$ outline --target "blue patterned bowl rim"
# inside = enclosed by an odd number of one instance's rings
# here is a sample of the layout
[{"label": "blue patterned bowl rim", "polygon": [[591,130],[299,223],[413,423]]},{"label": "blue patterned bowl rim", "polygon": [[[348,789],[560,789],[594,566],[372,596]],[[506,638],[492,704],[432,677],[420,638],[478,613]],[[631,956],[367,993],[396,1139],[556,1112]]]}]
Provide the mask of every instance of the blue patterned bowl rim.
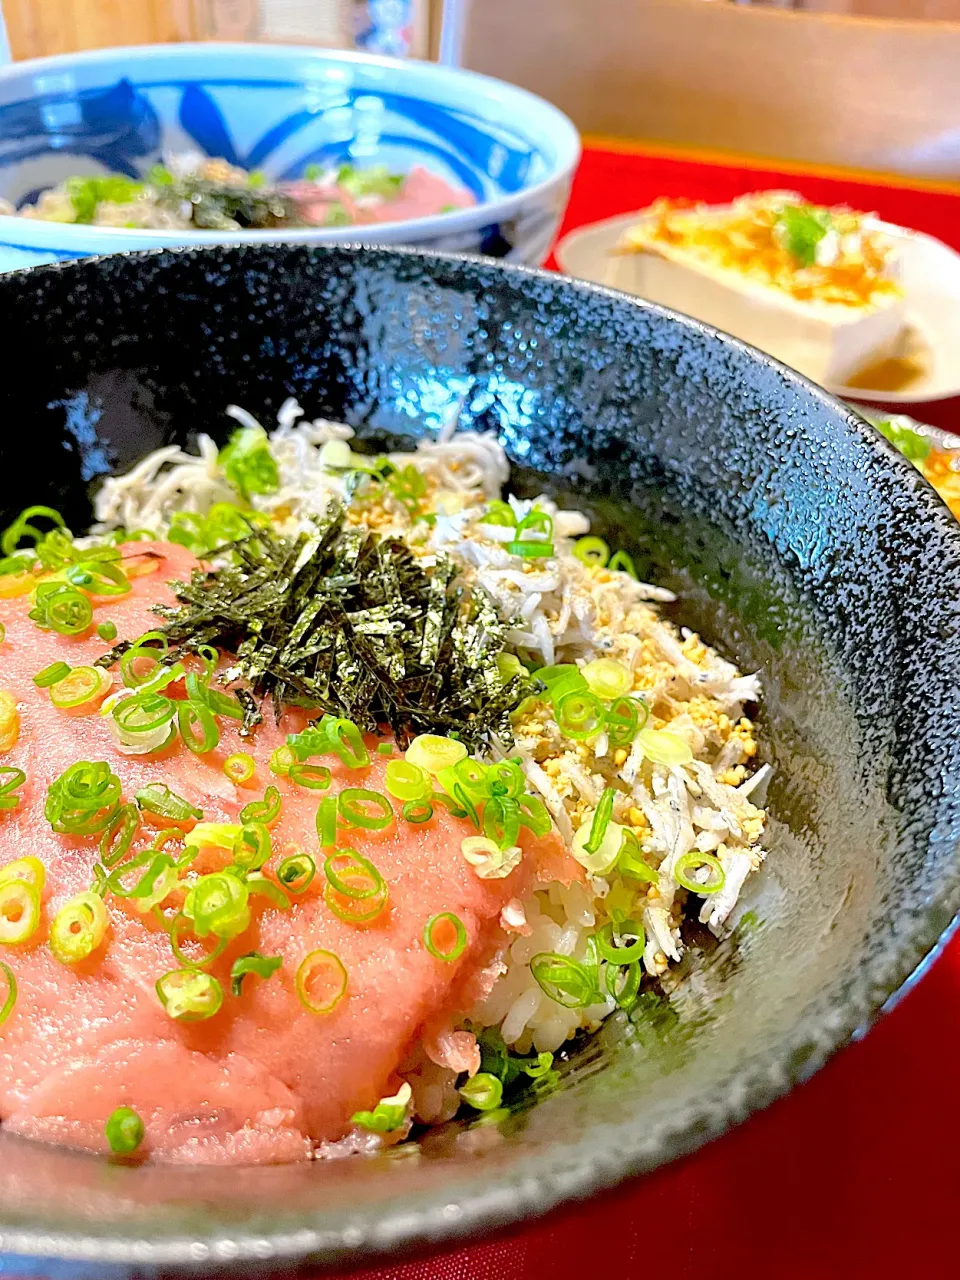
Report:
[{"label": "blue patterned bowl rim", "polygon": [[[523,209],[546,205],[571,181],[581,154],[580,134],[571,120],[548,101],[518,86],[479,73],[413,59],[397,59],[358,52],[295,45],[204,42],[109,48],[12,63],[0,69],[0,93],[8,83],[102,65],[115,67],[119,75],[135,78],[138,67],[166,59],[196,65],[196,80],[213,79],[212,65],[221,60],[243,62],[249,78],[258,78],[258,69],[289,60],[292,69],[309,63],[376,68],[399,79],[409,78],[412,94],[430,102],[430,89],[443,90],[445,102],[459,95],[482,98],[506,108],[512,121],[537,122],[530,134],[549,139],[550,154],[543,156],[550,169],[541,180],[499,199],[484,201],[464,210],[404,221],[374,224],[377,243],[415,243],[434,236],[449,237],[510,218]],[[0,238],[32,247],[88,254],[156,247],[256,243],[349,243],[357,240],[356,226],[275,231],[161,231],[127,228],[109,228],[30,220],[0,215]]]}]

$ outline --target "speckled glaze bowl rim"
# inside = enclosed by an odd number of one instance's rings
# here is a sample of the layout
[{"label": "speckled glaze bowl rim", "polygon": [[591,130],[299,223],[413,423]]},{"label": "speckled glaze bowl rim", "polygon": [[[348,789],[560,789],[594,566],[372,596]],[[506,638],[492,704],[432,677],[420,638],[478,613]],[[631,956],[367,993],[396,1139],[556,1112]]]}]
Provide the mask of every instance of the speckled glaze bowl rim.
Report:
[{"label": "speckled glaze bowl rim", "polygon": [[[545,1213],[566,1201],[580,1200],[697,1149],[805,1081],[842,1047],[859,1038],[915,984],[944,948],[957,927],[960,910],[960,853],[957,849],[951,867],[924,909],[873,958],[860,963],[850,996],[818,1009],[777,1046],[717,1088],[683,1124],[668,1124],[649,1134],[623,1120],[624,1143],[616,1148],[599,1147],[589,1135],[576,1144],[563,1168],[544,1177],[499,1178],[453,1202],[450,1194],[436,1196],[428,1207],[382,1212],[372,1206],[343,1227],[329,1231],[305,1227],[286,1233],[153,1240],[0,1228],[0,1251],[33,1257],[201,1272],[245,1263],[279,1267],[301,1263],[343,1270],[389,1254],[392,1258],[512,1226]],[[873,450],[883,455],[919,503],[925,504],[932,526],[960,558],[960,525],[915,468],[849,406],[761,351],[704,323],[623,292],[546,271],[465,254],[433,253],[413,248],[385,249],[354,244],[311,247],[311,256],[367,253],[453,267],[466,265],[501,274],[522,287],[527,282],[550,286],[581,297],[601,298],[669,321],[762,365],[813,402],[836,414]],[[50,272],[83,271],[119,257],[142,263],[171,251],[152,249],[120,255],[50,264],[9,272],[0,287]],[[211,258],[238,250],[215,246],[186,248],[174,256]],[[273,252],[292,251],[281,242]]]},{"label": "speckled glaze bowl rim", "polygon": [[[259,45],[225,42],[186,43],[108,48],[11,63],[0,67],[0,85],[34,75],[47,75],[110,60],[122,65],[148,62],[153,65],[164,56],[198,62],[197,78],[203,78],[200,66],[219,56],[257,63],[285,57],[378,68],[386,72],[469,86],[509,99],[522,119],[524,106],[551,120],[556,156],[550,172],[538,182],[495,200],[485,201],[462,210],[415,219],[371,224],[369,244],[463,234],[513,216],[521,209],[548,204],[556,190],[571,182],[581,155],[580,135],[572,121],[551,102],[521,87],[481,73],[414,59],[399,59],[357,51],[313,48],[305,45],[275,44]],[[16,235],[31,248],[69,250],[94,254],[139,251],[143,246],[132,242],[149,238],[151,248],[201,247],[219,244],[336,244],[357,242],[357,227],[292,229],[279,235],[276,230],[228,232],[210,231],[155,231],[148,228],[112,228],[26,220],[12,215],[0,215],[0,237]],[[24,241],[25,224],[31,232]]]}]

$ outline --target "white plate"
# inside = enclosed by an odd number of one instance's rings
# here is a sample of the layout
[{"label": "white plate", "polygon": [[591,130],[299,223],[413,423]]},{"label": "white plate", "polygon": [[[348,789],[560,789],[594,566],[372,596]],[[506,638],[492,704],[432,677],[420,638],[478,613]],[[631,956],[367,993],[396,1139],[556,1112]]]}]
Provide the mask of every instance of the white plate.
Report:
[{"label": "white plate", "polygon": [[[830,386],[835,394],[876,404],[914,404],[960,396],[960,255],[935,237],[878,221],[875,225],[899,244],[902,277],[907,299],[908,320],[918,350],[922,350],[922,371],[904,389],[895,391],[858,386]],[[637,212],[590,225],[569,233],[556,248],[556,258],[563,273],[591,282],[609,285],[612,252],[624,231],[637,221]]]}]

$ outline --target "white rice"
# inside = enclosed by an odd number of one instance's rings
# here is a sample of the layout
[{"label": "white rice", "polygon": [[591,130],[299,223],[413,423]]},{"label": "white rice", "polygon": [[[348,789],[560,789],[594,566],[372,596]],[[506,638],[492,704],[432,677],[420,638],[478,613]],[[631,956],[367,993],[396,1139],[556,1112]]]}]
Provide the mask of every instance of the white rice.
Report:
[{"label": "white rice", "polygon": [[[427,566],[441,551],[457,561],[463,582],[487,592],[510,627],[507,643],[522,659],[548,665],[614,658],[634,673],[632,696],[650,707],[650,725],[683,738],[695,757],[687,764],[661,765],[648,758],[639,737],[629,750],[612,751],[605,732],[586,744],[564,738],[548,702],[539,702],[515,717],[515,743],[489,742],[489,757],[519,756],[530,788],[541,796],[568,848],[607,785],[618,789],[613,819],[634,831],[658,878],[633,903],[647,934],[642,967],[651,978],[661,975],[684,953],[680,927],[688,895],[673,873],[678,860],[691,850],[713,854],[725,871],[722,889],[703,898],[699,919],[720,933],[748,876],[766,856],[760,844],[765,814],[750,800],[765,789],[769,765],[750,775],[757,746],[742,707],[760,697],[757,675],[744,675],[686,630],[679,630],[659,616],[655,604],[675,597],[622,572],[589,567],[573,554],[574,541],[590,529],[584,514],[560,510],[550,498],[507,499],[520,520],[535,506],[552,516],[554,556],[530,561],[508,553],[503,528],[483,522],[487,502],[500,496],[510,470],[502,447],[490,436],[444,432],[440,440],[420,443],[415,452],[389,456],[398,467],[412,465],[427,479],[435,523],[413,520],[405,507],[380,485],[375,502],[352,503],[348,517],[386,534],[404,537]],[[473,1025],[499,1026],[506,1043],[521,1053],[556,1050],[580,1030],[595,1028],[616,1006],[612,996],[585,1008],[567,1009],[543,992],[529,968],[532,957],[547,950],[584,961],[592,934],[609,919],[609,902],[628,887],[618,874],[585,877],[584,883],[541,885],[502,916],[507,935],[491,991],[468,1015]],[[141,527],[162,538],[177,510],[205,514],[214,503],[236,499],[217,466],[217,447],[209,436],[199,436],[199,457],[173,447],[156,451],[124,477],[107,479],[96,500],[97,532]],[[344,476],[353,461],[350,428],[320,419],[310,422],[292,398],[282,405],[270,443],[280,474],[279,492],[252,502],[290,533],[344,492]],[[416,1115],[425,1121],[446,1118],[456,1110],[455,1073],[419,1054],[404,1073],[414,1086]],[[231,405],[226,412],[245,427],[258,425],[246,411]]]}]

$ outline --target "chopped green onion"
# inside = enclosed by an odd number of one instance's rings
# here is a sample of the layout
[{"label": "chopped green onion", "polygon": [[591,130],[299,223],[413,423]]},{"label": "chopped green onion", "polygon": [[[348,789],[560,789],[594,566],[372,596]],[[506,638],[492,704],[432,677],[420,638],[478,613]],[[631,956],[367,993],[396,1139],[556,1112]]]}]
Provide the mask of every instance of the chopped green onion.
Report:
[{"label": "chopped green onion", "polygon": [[636,736],[645,757],[654,762],[669,766],[681,765],[693,760],[693,752],[685,738],[674,732],[649,728],[645,728]]},{"label": "chopped green onion", "polygon": [[211,975],[191,969],[181,969],[167,972],[156,983],[157,994],[166,1013],[175,1020],[185,1022],[204,1020],[218,1013],[223,1001],[223,990],[217,979]]},{"label": "chopped green onion", "polygon": [[18,988],[15,976],[12,969],[6,962],[0,961],[0,970],[2,970],[7,982],[7,994],[0,1011],[0,1027],[4,1024],[14,1009],[17,999]]},{"label": "chopped green onion", "polygon": [[46,877],[45,867],[39,859],[31,855],[26,855],[6,864],[0,869],[0,884],[13,880],[23,881],[36,887],[38,893],[42,893]]},{"label": "chopped green onion", "polygon": [[[161,631],[151,631],[143,634],[120,658],[121,679],[126,686],[136,688],[151,681],[161,661],[169,652],[169,643]],[[136,671],[135,664],[148,660],[151,664],[147,671]]]},{"label": "chopped green onion", "polygon": [[235,864],[245,871],[256,871],[266,864],[272,854],[272,844],[269,831],[264,823],[254,821],[244,824],[234,843],[233,855]]},{"label": "chopped green onion", "polygon": [[502,683],[506,684],[511,680],[517,678],[527,678],[527,671],[516,655],[503,652],[497,655],[496,663],[498,674]]},{"label": "chopped green onion", "polygon": [[297,894],[303,893],[315,877],[317,867],[314,859],[306,853],[297,853],[282,860],[277,867],[276,875],[281,885],[292,893]]},{"label": "chopped green onion", "polygon": [[428,821],[433,817],[434,809],[430,799],[422,798],[421,799],[405,801],[402,807],[402,816],[404,820],[414,824],[422,824]]},{"label": "chopped green onion", "polygon": [[480,521],[481,524],[485,524],[508,528],[514,528],[517,524],[517,517],[515,512],[509,504],[501,500],[494,500],[487,507]]},{"label": "chopped green onion", "polygon": [[[229,945],[231,940],[227,938],[219,938],[211,949],[200,955],[184,953],[179,935],[189,929],[192,935],[192,921],[182,912],[178,912],[170,926],[169,937],[170,943],[175,959],[186,969],[203,969],[220,957]],[[201,941],[194,934],[192,941],[199,946]]]},{"label": "chopped green onion", "polygon": [[[151,847],[126,862],[115,867],[106,881],[104,888],[118,897],[133,899],[139,911],[144,914],[162,903],[177,885],[179,878],[178,864],[172,856]],[[125,879],[131,872],[145,868],[142,874],[133,886],[128,888]]]},{"label": "chopped green onion", "polygon": [[485,836],[465,837],[461,842],[461,852],[463,857],[474,869],[480,879],[504,879],[518,866],[522,856],[521,850],[517,845],[502,850],[495,841]]},{"label": "chopped green onion", "polygon": [[192,805],[176,793],[166,783],[157,782],[148,784],[136,792],[135,801],[141,810],[155,814],[160,817],[175,822],[183,822],[191,819],[202,820],[204,811]]},{"label": "chopped green onion", "polygon": [[316,818],[316,826],[321,847],[326,848],[335,846],[337,839],[337,822],[338,802],[337,797],[328,796],[321,801]]},{"label": "chopped green onion", "polygon": [[430,734],[424,734],[416,737],[411,741],[405,753],[406,761],[423,769],[435,776],[443,769],[452,767],[468,756],[467,747],[461,742],[453,738]]},{"label": "chopped green onion", "polygon": [[555,707],[566,694],[572,692],[587,692],[587,685],[580,668],[572,664],[561,664],[542,668],[534,673],[537,679],[546,685],[548,696]]},{"label": "chopped green onion", "polygon": [[382,830],[389,826],[394,819],[394,812],[389,800],[382,793],[364,788],[346,788],[338,795],[338,811],[340,819],[347,825],[369,830]]},{"label": "chopped green onion", "polygon": [[117,636],[117,628],[114,622],[108,620],[99,624],[96,629],[98,637],[106,642],[112,642]]},{"label": "chopped green onion", "polygon": [[[636,921],[628,919],[615,928],[612,922],[604,925],[595,936],[597,950],[602,959],[614,964],[623,965],[642,959],[645,945],[645,934],[642,925]],[[625,937],[632,937],[635,941],[626,943],[618,940]]]},{"label": "chopped green onion", "polygon": [[619,571],[627,573],[631,577],[637,580],[638,576],[634,561],[628,553],[622,550],[618,550],[610,559],[607,568],[611,571]]},{"label": "chopped green onion", "polygon": [[220,738],[220,732],[213,714],[207,706],[192,699],[179,703],[177,711],[177,723],[185,746],[195,754],[206,754],[218,745]]},{"label": "chopped green onion", "polygon": [[51,629],[63,635],[79,635],[87,629],[92,621],[93,611],[89,597],[65,583],[49,582],[40,582],[36,589],[36,605],[27,615],[43,629]]},{"label": "chopped green onion", "polygon": [[595,736],[603,729],[605,721],[605,711],[600,701],[593,693],[574,690],[564,694],[556,705],[556,721],[563,735],[576,740],[585,740]]},{"label": "chopped green onion", "polygon": [[62,661],[56,661],[38,672],[33,678],[34,684],[40,688],[47,688],[57,683],[70,673],[71,669],[69,665]]},{"label": "chopped green onion", "polygon": [[508,554],[524,558],[548,558],[554,556],[555,552],[553,544],[536,541],[514,541],[507,544],[505,548]]},{"label": "chopped green onion", "polygon": [[597,996],[594,980],[586,966],[577,960],[551,952],[534,955],[530,965],[532,974],[545,994],[551,999],[567,1008],[582,1008],[593,1003]]},{"label": "chopped green onion", "polygon": [[74,709],[89,703],[98,695],[103,695],[111,686],[111,677],[103,669],[89,666],[80,666],[69,671],[67,675],[50,686],[49,693],[52,704],[59,709]]},{"label": "chopped green onion", "polygon": [[656,883],[658,879],[658,872],[651,867],[643,858],[639,842],[634,832],[628,828],[622,828],[621,845],[616,864],[618,872],[625,877],[648,883]]},{"label": "chopped green onion", "polygon": [[359,769],[369,766],[370,760],[360,729],[349,719],[331,717],[327,729],[329,749],[336,753],[343,764],[349,769]]},{"label": "chopped green onion", "polygon": [[107,868],[112,867],[124,857],[130,848],[140,825],[139,811],[134,803],[121,806],[103,833],[99,848],[101,860]]},{"label": "chopped green onion", "polygon": [[552,822],[548,811],[541,799],[528,793],[518,798],[519,816],[520,825],[529,829],[537,836],[543,836],[551,830]]},{"label": "chopped green onion", "polygon": [[[539,535],[542,542],[549,543],[553,537],[554,523],[552,516],[535,506],[517,526],[517,536],[516,540],[521,542],[529,539],[531,535]],[[527,534],[527,539],[522,536]]]},{"label": "chopped green onion", "polygon": [[607,543],[601,538],[592,536],[581,537],[574,545],[573,550],[574,556],[587,566],[602,568],[607,565],[610,555],[610,549]]},{"label": "chopped green onion", "polygon": [[121,793],[120,779],[110,770],[108,763],[80,761],[68,768],[49,786],[44,810],[47,821],[57,833],[75,835],[89,835],[98,833],[110,824],[118,810]]},{"label": "chopped green onion", "polygon": [[627,965],[622,969],[615,963],[607,963],[604,977],[606,989],[621,1009],[629,1010],[636,1004],[642,977],[641,965],[636,961]]},{"label": "chopped green onion", "polygon": [[40,890],[36,884],[23,879],[6,879],[0,886],[0,945],[15,945],[26,941],[35,933],[40,921]]},{"label": "chopped green onion", "polygon": [[93,891],[83,891],[64,903],[57,912],[50,927],[49,944],[54,957],[62,964],[74,964],[85,959],[103,943],[109,923],[109,917],[102,898]]},{"label": "chopped green onion", "polygon": [[599,802],[594,812],[588,836],[583,845],[584,851],[592,855],[597,853],[606,835],[608,827],[612,818],[614,802],[617,792],[613,787],[606,787],[603,791]]},{"label": "chopped green onion", "polygon": [[394,744],[389,742],[383,742],[378,744],[377,749],[378,754],[386,756],[391,756],[394,749]]},{"label": "chopped green onion", "polygon": [[459,1089],[460,1096],[475,1110],[485,1112],[494,1110],[500,1106],[502,1099],[503,1088],[500,1080],[495,1076],[483,1072],[479,1072]]},{"label": "chopped green onion", "polygon": [[423,931],[424,944],[429,953],[437,959],[449,963],[456,961],[466,949],[468,938],[466,929],[459,917],[451,912],[442,912],[431,917],[427,922]]},{"label": "chopped green onion", "polygon": [[123,734],[135,738],[146,737],[170,723],[176,713],[176,706],[172,700],[162,695],[151,691],[135,694],[117,703],[113,710],[113,719]]},{"label": "chopped green onion", "polygon": [[550,1071],[553,1065],[554,1057],[552,1053],[543,1051],[537,1054],[536,1059],[517,1059],[519,1067],[530,1079],[540,1079]]},{"label": "chopped green onion", "polygon": [[[725,882],[725,873],[719,860],[713,855],[693,850],[681,856],[673,867],[673,875],[677,882],[690,891],[699,895],[711,895],[721,890]],[[693,873],[700,868],[708,868],[714,873],[705,883],[695,879]]]},{"label": "chopped green onion", "polygon": [[632,688],[633,678],[630,669],[620,662],[609,658],[600,658],[586,664],[582,669],[582,674],[591,692],[605,702],[623,696]]},{"label": "chopped green onion", "polygon": [[44,532],[28,522],[39,515],[53,522],[56,528],[66,531],[66,526],[62,516],[54,509],[40,505],[25,508],[5,531],[0,539],[0,548],[5,556],[11,556],[22,539],[27,538],[35,544],[46,536]]},{"label": "chopped green onion", "polygon": [[240,997],[243,981],[246,975],[252,973],[264,980],[269,979],[282,965],[282,956],[267,957],[257,952],[251,952],[236,959],[231,968],[231,992],[234,997]]},{"label": "chopped green onion", "polygon": [[465,792],[477,801],[481,801],[486,798],[489,793],[487,778],[488,766],[473,758],[467,757],[456,764],[452,770],[455,780],[459,782]]},{"label": "chopped green onion", "polygon": [[271,904],[279,910],[289,910],[291,903],[288,894],[281,889],[260,871],[255,871],[247,876],[246,883],[250,894],[266,897]]},{"label": "chopped green onion", "polygon": [[322,949],[317,949],[307,954],[298,968],[295,979],[295,991],[302,1005],[310,1014],[325,1015],[331,1013],[341,1001],[347,989],[348,979],[347,971],[339,957],[334,952]]},{"label": "chopped green onion", "polygon": [[645,702],[623,696],[615,699],[606,712],[605,727],[610,745],[617,747],[626,747],[632,744],[638,732],[646,723],[649,717],[649,710]]},{"label": "chopped green onion", "polygon": [[97,563],[85,561],[70,566],[66,571],[66,579],[71,585],[81,588],[88,593],[99,596],[117,596],[128,593],[131,589],[131,584],[125,573],[118,565],[102,562]]},{"label": "chopped green onion", "polygon": [[270,757],[269,770],[277,776],[287,776],[292,766],[298,762],[297,754],[292,747],[285,745],[274,750]]},{"label": "chopped green onion", "polygon": [[298,762],[290,767],[288,776],[294,784],[310,790],[326,790],[330,785],[332,776],[330,769],[324,766]]},{"label": "chopped green onion", "polygon": [[412,801],[424,798],[433,789],[429,775],[421,767],[406,760],[391,760],[385,770],[385,786],[390,795],[402,801]]},{"label": "chopped green onion", "polygon": [[133,1155],[140,1146],[145,1136],[145,1129],[143,1121],[135,1111],[128,1107],[119,1107],[112,1112],[105,1125],[105,1133],[111,1152],[116,1155]]},{"label": "chopped green onion", "polygon": [[381,1133],[388,1133],[396,1131],[406,1122],[408,1108],[412,1097],[412,1088],[408,1082],[404,1082],[395,1096],[381,1099],[373,1111],[357,1111],[351,1117],[351,1123],[372,1132]]},{"label": "chopped green onion", "polygon": [[484,807],[482,828],[484,836],[494,841],[500,850],[505,850],[516,845],[520,827],[519,806],[517,801],[506,796],[500,797],[494,796],[488,800]]},{"label": "chopped green onion", "polygon": [[279,817],[282,802],[279,790],[273,785],[269,785],[266,789],[262,800],[250,802],[240,810],[239,818],[242,824],[257,821],[269,826]]},{"label": "chopped green onion", "polygon": [[506,798],[517,800],[523,795],[526,783],[524,775],[519,766],[511,759],[488,765],[485,776],[485,785],[488,792],[492,797]]},{"label": "chopped green onion", "polygon": [[256,762],[253,756],[244,752],[232,753],[223,763],[223,771],[226,777],[239,786],[253,779],[256,769]]},{"label": "chopped green onion", "polygon": [[183,908],[184,914],[194,922],[194,930],[200,938],[211,933],[220,938],[233,938],[245,931],[251,921],[248,903],[249,891],[245,882],[237,877],[226,872],[216,872],[202,877],[192,885],[187,894]]},{"label": "chopped green onion", "polygon": [[347,897],[361,900],[380,895],[384,888],[384,881],[373,863],[352,849],[343,849],[327,857],[324,863],[324,872],[329,883],[339,892]]}]

